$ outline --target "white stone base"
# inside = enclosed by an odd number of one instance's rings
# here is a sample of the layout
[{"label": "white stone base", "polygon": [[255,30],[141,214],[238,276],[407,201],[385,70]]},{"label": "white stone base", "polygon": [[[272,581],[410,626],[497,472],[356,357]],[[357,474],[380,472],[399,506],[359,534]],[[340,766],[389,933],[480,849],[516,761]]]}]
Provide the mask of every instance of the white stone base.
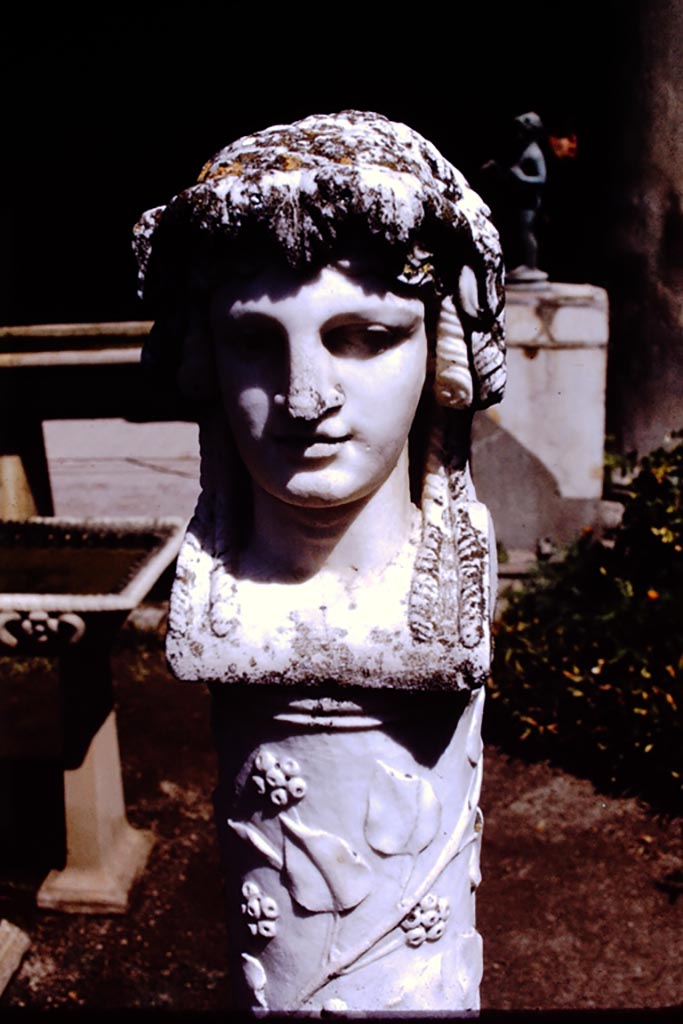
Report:
[{"label": "white stone base", "polygon": [[27,935],[16,926],[3,919],[0,923],[0,994],[4,991],[12,976],[18,968],[23,957],[30,945],[30,941]]}]

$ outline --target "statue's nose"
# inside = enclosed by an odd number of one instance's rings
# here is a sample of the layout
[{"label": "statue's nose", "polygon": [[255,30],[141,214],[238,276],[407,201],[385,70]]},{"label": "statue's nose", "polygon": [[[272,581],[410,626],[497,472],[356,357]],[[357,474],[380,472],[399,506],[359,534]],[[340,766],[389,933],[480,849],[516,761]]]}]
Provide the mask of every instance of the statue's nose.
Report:
[{"label": "statue's nose", "polygon": [[292,418],[310,421],[320,418],[328,410],[329,405],[323,394],[312,385],[301,383],[290,387],[287,397],[287,409]]},{"label": "statue's nose", "polygon": [[344,401],[344,390],[336,377],[334,359],[319,341],[313,345],[290,345],[290,369],[286,403],[287,410],[292,418],[308,421],[316,420],[332,409],[340,407]]}]

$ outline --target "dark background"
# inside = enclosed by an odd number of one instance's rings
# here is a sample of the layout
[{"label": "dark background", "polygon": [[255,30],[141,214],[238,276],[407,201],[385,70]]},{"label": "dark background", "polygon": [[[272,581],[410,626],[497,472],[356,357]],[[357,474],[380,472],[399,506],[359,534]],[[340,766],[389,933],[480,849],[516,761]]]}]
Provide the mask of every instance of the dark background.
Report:
[{"label": "dark background", "polygon": [[141,12],[120,4],[112,11],[93,7],[85,15],[66,4],[37,13],[32,6],[6,26],[1,53],[5,117],[0,249],[0,322],[11,324],[140,318],[146,313],[135,298],[135,271],[130,250],[130,231],[140,213],[192,183],[208,156],[241,134],[310,114],[350,108],[375,109],[426,134],[476,185],[479,166],[493,155],[512,116],[536,109],[551,132],[576,131],[580,142],[577,160],[550,163],[540,261],[554,279],[605,283],[604,228],[610,207],[611,128],[618,105],[630,4],[601,0],[568,3],[466,4],[457,1],[445,7],[414,3],[403,16],[390,5],[321,5],[314,8],[201,3]]}]

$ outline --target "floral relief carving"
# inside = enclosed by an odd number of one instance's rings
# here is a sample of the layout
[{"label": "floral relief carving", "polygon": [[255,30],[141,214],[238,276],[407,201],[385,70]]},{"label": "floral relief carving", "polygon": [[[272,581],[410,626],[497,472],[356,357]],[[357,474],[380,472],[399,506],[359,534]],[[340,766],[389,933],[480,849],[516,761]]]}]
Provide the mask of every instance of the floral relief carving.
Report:
[{"label": "floral relief carving", "polygon": [[[282,883],[295,903],[310,914],[330,913],[332,923],[316,970],[295,1001],[299,1008],[334,977],[360,970],[404,945],[414,948],[441,939],[450,913],[450,902],[431,888],[449,863],[477,837],[478,817],[468,806],[425,877],[410,885],[418,854],[429,848],[441,826],[442,806],[430,781],[377,760],[368,792],[363,833],[369,847],[384,856],[408,855],[412,860],[408,878],[398,892],[390,914],[348,948],[336,947],[341,915],[356,908],[373,890],[373,871],[367,860],[339,835],[303,822],[296,806],[287,814],[285,808],[297,799],[286,786],[296,779],[304,783],[304,790],[297,802],[305,796],[306,786],[295,759],[278,757],[275,751],[260,748],[254,759],[251,777],[263,797],[285,789],[287,800],[275,799],[282,840],[281,849],[252,822],[228,821],[230,828],[281,874]],[[270,939],[276,936],[279,911],[276,901],[264,895],[256,881],[244,881],[241,909],[252,937]],[[260,1007],[265,1007],[266,972],[257,959],[242,953],[247,979]],[[478,771],[473,771],[472,795],[478,792]]]},{"label": "floral relief carving", "polygon": [[405,916],[401,923],[401,927],[405,933],[406,942],[409,946],[418,947],[426,941],[435,942],[443,935],[450,912],[450,905],[447,897],[437,897],[434,893],[430,892]]},{"label": "floral relief carving", "polygon": [[307,783],[300,773],[299,763],[291,757],[285,758],[281,763],[271,751],[262,748],[255,758],[252,779],[260,795],[268,795],[272,803],[279,807],[284,808],[303,799],[307,790]]},{"label": "floral relief carving", "polygon": [[253,936],[259,936],[267,940],[274,938],[277,933],[277,920],[279,916],[279,908],[275,899],[262,893],[260,887],[256,882],[247,880],[242,887],[242,895],[245,901],[241,905],[241,911],[247,920],[247,928]]}]

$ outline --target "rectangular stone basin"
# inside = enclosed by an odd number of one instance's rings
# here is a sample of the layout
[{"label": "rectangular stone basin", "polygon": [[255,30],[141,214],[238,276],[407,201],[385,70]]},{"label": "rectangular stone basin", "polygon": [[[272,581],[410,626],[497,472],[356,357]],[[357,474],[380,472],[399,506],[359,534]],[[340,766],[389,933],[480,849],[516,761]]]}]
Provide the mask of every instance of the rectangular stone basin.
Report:
[{"label": "rectangular stone basin", "polygon": [[0,522],[0,611],[105,612],[130,611],[143,599],[176,555],[181,541],[184,524],[178,519],[75,520],[64,518],[35,518],[24,521]]}]

